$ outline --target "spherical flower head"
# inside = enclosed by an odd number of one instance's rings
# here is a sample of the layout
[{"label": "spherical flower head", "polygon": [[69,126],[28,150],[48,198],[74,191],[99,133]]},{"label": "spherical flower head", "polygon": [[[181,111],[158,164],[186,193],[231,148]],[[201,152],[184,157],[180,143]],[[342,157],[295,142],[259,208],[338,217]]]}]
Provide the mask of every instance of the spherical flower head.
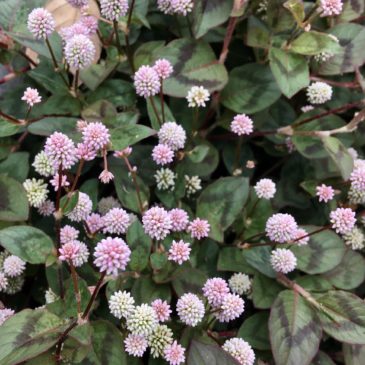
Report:
[{"label": "spherical flower head", "polygon": [[86,27],[88,30],[89,35],[95,34],[97,32],[98,26],[98,20],[96,17],[89,15],[91,16],[83,16],[80,18],[79,23]]},{"label": "spherical flower head", "polygon": [[232,122],[231,123],[230,127],[232,132],[240,136],[244,135],[248,135],[252,133],[253,131],[253,122],[251,118],[244,114],[239,114],[234,117]]},{"label": "spherical flower head", "polygon": [[284,243],[293,240],[297,231],[298,227],[294,217],[289,214],[277,213],[279,214],[275,214],[269,218],[266,224],[266,232],[268,236],[271,240],[275,242]]},{"label": "spherical flower head", "polygon": [[188,197],[193,194],[202,189],[201,182],[201,178],[200,180],[199,176],[190,176],[186,175],[184,176],[185,180],[185,185],[186,193]]},{"label": "spherical flower head", "polygon": [[138,335],[131,333],[126,337],[125,341],[124,339],[125,350],[129,355],[137,357],[142,357],[146,350],[147,350],[148,344],[147,339],[143,336]]},{"label": "spherical flower head", "polygon": [[60,242],[63,244],[77,240],[80,232],[75,228],[69,225],[65,225],[65,226],[61,228],[60,233]]},{"label": "spherical flower head", "polygon": [[134,334],[143,336],[147,336],[151,335],[155,328],[157,327],[158,323],[157,315],[152,307],[146,304],[141,305],[136,307],[132,314],[127,317],[127,326],[128,330]]},{"label": "spherical flower head", "polygon": [[349,232],[354,228],[356,221],[355,216],[355,212],[353,211],[349,208],[337,208],[336,210],[331,212],[330,215],[330,222],[332,223],[332,227],[336,232],[341,234],[345,234]]},{"label": "spherical flower head", "polygon": [[291,250],[278,248],[272,251],[270,261],[273,268],[276,272],[282,273],[286,274],[294,270],[297,264],[297,260],[295,256]]},{"label": "spherical flower head", "polygon": [[157,170],[154,176],[156,180],[157,188],[160,190],[169,190],[173,191],[175,186],[175,179],[177,175],[175,175],[173,171],[168,168],[162,168],[158,170]]},{"label": "spherical flower head", "polygon": [[126,318],[128,317],[133,313],[134,309],[135,300],[134,299],[128,292],[124,291],[118,291],[111,295],[111,296],[109,300],[109,308],[112,315],[119,319]]},{"label": "spherical flower head", "polygon": [[204,316],[205,312],[204,304],[195,294],[187,293],[178,299],[176,307],[177,311],[179,317],[182,322],[189,326],[194,327],[201,322]]},{"label": "spherical flower head", "polygon": [[[50,183],[54,188],[55,191],[58,191],[60,183],[60,178],[58,173],[56,173],[50,181]],[[70,185],[70,183],[67,179],[67,177],[66,175],[62,175],[61,178],[61,187],[66,187]]]},{"label": "spherical flower head", "polygon": [[60,29],[59,33],[63,41],[66,42],[73,38],[74,36],[78,35],[82,35],[89,36],[89,32],[88,28],[84,25],[78,22],[68,27],[64,27]]},{"label": "spherical flower head", "polygon": [[0,271],[0,292],[2,292],[6,290],[8,286],[8,280],[4,273]]},{"label": "spherical flower head", "polygon": [[332,16],[336,16],[340,14],[342,12],[343,4],[342,0],[320,0],[320,8],[322,11],[320,15],[322,16],[320,17]]},{"label": "spherical flower head", "polygon": [[171,0],[157,0],[157,6],[160,11],[166,14],[172,14],[173,12],[171,6]]},{"label": "spherical flower head", "polygon": [[93,43],[86,35],[82,34],[78,34],[73,37],[67,41],[65,46],[64,51],[65,58],[70,67],[78,70],[86,68],[91,65],[94,59],[96,51]]},{"label": "spherical flower head", "polygon": [[104,226],[104,219],[100,214],[96,213],[92,213],[86,218],[85,223],[89,232],[92,234],[94,234],[100,231]]},{"label": "spherical flower head", "polygon": [[74,241],[74,243],[78,244],[79,248],[79,250],[75,258],[72,260],[75,267],[79,267],[81,266],[88,261],[89,255],[89,251],[85,243],[78,241]]},{"label": "spherical flower head", "polygon": [[67,0],[68,3],[72,6],[77,8],[81,8],[87,6],[88,4],[88,0]]},{"label": "spherical flower head", "polygon": [[79,241],[75,240],[76,241],[71,241],[64,244],[63,244],[59,250],[59,259],[62,261],[73,261],[77,256],[80,250]]},{"label": "spherical flower head", "polygon": [[186,211],[182,209],[178,208],[173,208],[169,213],[172,224],[172,226],[171,231],[176,232],[180,232],[185,230],[186,229],[189,222],[189,217]]},{"label": "spherical flower head", "polygon": [[252,288],[252,282],[249,276],[243,273],[234,273],[229,280],[229,286],[231,290],[234,294],[242,295],[246,294],[246,295],[250,293]]},{"label": "spherical flower head", "polygon": [[171,8],[173,13],[176,13],[185,16],[193,10],[194,2],[193,0],[171,0]]},{"label": "spherical flower head", "polygon": [[4,272],[6,276],[11,277],[16,277],[20,275],[24,272],[25,268],[25,262],[21,259],[18,257],[14,255],[10,255],[4,260],[3,267]]},{"label": "spherical flower head", "polygon": [[159,357],[163,355],[165,347],[167,346],[173,342],[173,334],[170,328],[169,329],[166,325],[162,325],[158,324],[153,331],[151,335],[148,336],[148,344],[150,348],[152,357],[155,358]]},{"label": "spherical flower head", "polygon": [[324,184],[321,185],[316,187],[316,195],[321,203],[322,201],[326,203],[334,198],[334,189],[330,186],[328,186]]},{"label": "spherical flower head", "polygon": [[353,189],[358,190],[365,190],[365,167],[359,167],[354,169],[350,176],[351,186]]},{"label": "spherical flower head", "polygon": [[301,246],[307,245],[310,239],[309,235],[308,237],[308,232],[301,228],[298,228],[294,238],[294,241],[296,245]]},{"label": "spherical flower head", "polygon": [[37,173],[45,177],[48,177],[55,174],[56,172],[53,162],[44,151],[41,151],[35,156],[34,161],[32,165]]},{"label": "spherical flower head", "polygon": [[126,233],[127,230],[130,224],[130,217],[129,215],[124,209],[120,208],[113,208],[103,217],[104,227],[103,232],[106,233],[115,234],[117,235]]},{"label": "spherical flower head", "polygon": [[43,216],[48,217],[46,216],[51,216],[55,211],[55,206],[54,202],[50,200],[47,200],[41,204],[38,208],[38,213]]},{"label": "spherical flower head", "polygon": [[72,211],[71,212],[67,214],[67,216],[71,221],[80,222],[84,220],[88,217],[92,210],[92,202],[90,198],[87,194],[80,192],[79,191],[78,201],[76,205]]},{"label": "spherical flower head", "polygon": [[159,143],[165,145],[169,147],[174,151],[184,148],[186,140],[186,134],[185,130],[181,126],[174,122],[167,122],[163,124],[158,133]]},{"label": "spherical flower head", "polygon": [[164,322],[168,321],[170,319],[171,309],[170,305],[167,302],[160,299],[155,299],[151,304],[152,308],[155,310],[158,321],[163,323]]},{"label": "spherical flower head", "polygon": [[75,164],[77,160],[76,153],[76,149],[74,144],[72,140],[64,134],[59,132],[55,132],[47,138],[45,145],[45,153],[52,162],[56,170],[61,164],[63,169],[69,169]]},{"label": "spherical flower head", "polygon": [[267,199],[268,200],[273,198],[276,192],[276,186],[274,182],[270,179],[265,178],[260,180],[259,180],[254,187],[256,193],[259,198]]},{"label": "spherical flower head", "polygon": [[45,293],[45,300],[46,304],[49,304],[54,302],[58,300],[59,299],[58,295],[55,294],[51,288],[49,288]]},{"label": "spherical flower head", "polygon": [[104,215],[110,210],[114,208],[120,208],[121,206],[118,200],[111,196],[107,197],[105,197],[100,200],[98,204],[98,210],[100,213],[100,214]]},{"label": "spherical flower head", "polygon": [[178,241],[173,240],[172,243],[170,250],[169,248],[168,260],[173,261],[179,264],[180,265],[184,262],[189,260],[191,251],[190,244],[183,241],[182,240]]},{"label": "spherical flower head", "polygon": [[28,87],[25,91],[21,100],[25,101],[27,103],[28,107],[32,107],[36,104],[41,102],[41,97],[37,89],[35,89]]},{"label": "spherical flower head", "polygon": [[99,176],[99,180],[104,184],[108,184],[110,182],[114,179],[114,175],[109,171],[105,169],[104,169]]},{"label": "spherical flower head", "polygon": [[203,294],[207,299],[210,305],[214,307],[218,307],[221,305],[224,298],[229,292],[229,288],[227,283],[224,279],[220,278],[211,278],[206,281],[206,282],[202,289],[203,293]]},{"label": "spherical flower head", "polygon": [[189,108],[190,107],[204,107],[206,106],[206,102],[209,101],[210,97],[209,91],[202,86],[193,86],[188,92],[186,99],[187,99]]},{"label": "spherical flower head", "polygon": [[100,2],[100,6],[101,14],[107,19],[111,21],[117,21],[121,16],[125,16],[127,13],[129,8],[128,1],[129,0],[101,0]]},{"label": "spherical flower head", "polygon": [[117,275],[119,270],[125,270],[130,258],[131,251],[127,244],[121,238],[117,238],[107,237],[106,239],[102,239],[97,245],[95,249],[94,256],[95,257],[94,264],[99,268],[100,272],[106,271],[106,275]]},{"label": "spherical flower head", "polygon": [[9,318],[13,316],[15,313],[14,311],[8,308],[2,308],[4,309],[0,309],[0,326]]},{"label": "spherical flower head", "polygon": [[27,25],[28,29],[33,35],[37,39],[46,39],[50,35],[51,35],[55,28],[55,22],[53,17],[50,12],[43,8],[36,8],[29,14],[28,19]]},{"label": "spherical flower head", "polygon": [[149,66],[141,66],[137,71],[134,76],[134,85],[136,89],[136,93],[140,96],[145,97],[143,98],[148,98],[157,94],[160,92],[161,85],[160,78],[158,74],[155,69]]},{"label": "spherical flower head", "polygon": [[153,207],[147,210],[143,216],[142,221],[145,233],[149,235],[152,239],[163,240],[170,233],[172,226],[171,218],[168,212],[164,209],[160,207]]},{"label": "spherical flower head", "polygon": [[330,52],[329,52],[324,51],[314,56],[314,60],[319,63],[323,63],[326,62],[331,59],[334,55],[334,53]]},{"label": "spherical flower head", "polygon": [[167,362],[171,365],[179,365],[185,363],[185,348],[184,348],[179,344],[175,340],[174,342],[166,347],[164,351],[164,357]]},{"label": "spherical flower head", "polygon": [[169,78],[173,72],[173,67],[169,61],[165,59],[158,59],[155,63],[153,67],[154,69],[157,73],[159,77],[163,80]]},{"label": "spherical flower head", "polygon": [[47,197],[49,192],[47,188],[47,184],[45,184],[43,179],[37,179],[33,178],[31,179],[27,179],[23,182],[23,186],[26,192],[27,198],[30,205],[37,208],[41,206],[47,199]]},{"label": "spherical flower head", "polygon": [[241,316],[241,315],[244,311],[244,302],[242,298],[240,298],[237,294],[233,294],[229,293],[228,294],[224,296],[223,300],[219,308],[219,311],[215,313],[215,314],[217,318],[220,322],[228,322],[233,320]]},{"label": "spherical flower head", "polygon": [[[7,280],[8,283],[5,289],[4,288],[4,293],[11,295],[15,294],[21,291],[22,288],[24,283],[24,275],[22,275],[12,278],[8,277]],[[0,290],[1,292],[1,288]]]},{"label": "spherical flower head", "polygon": [[356,158],[358,159],[354,159],[354,167],[355,169],[360,168],[365,168],[365,160],[363,159]]},{"label": "spherical flower head", "polygon": [[168,164],[172,162],[174,157],[174,153],[170,147],[166,145],[162,144],[157,144],[159,145],[155,146],[152,152],[152,157],[156,164],[160,165],[164,165]]},{"label": "spherical flower head", "polygon": [[195,238],[199,240],[208,236],[210,229],[210,225],[207,220],[196,218],[189,224],[187,230],[191,235],[192,238]]},{"label": "spherical flower head", "polygon": [[313,82],[307,89],[307,93],[308,101],[312,104],[323,104],[332,99],[332,87],[329,85],[323,82]]},{"label": "spherical flower head", "polygon": [[350,154],[353,159],[354,160],[358,159],[359,156],[357,151],[353,148],[351,147],[347,149],[348,153]]},{"label": "spherical flower head", "polygon": [[251,347],[247,342],[240,338],[232,338],[232,339],[225,341],[225,342],[222,348],[233,357],[242,365],[253,365],[255,361],[255,354]]},{"label": "spherical flower head", "polygon": [[108,128],[106,128],[104,124],[100,122],[92,122],[87,125],[82,131],[83,143],[87,145],[91,149],[97,151],[104,148],[109,144],[110,140],[110,134]]},{"label": "spherical flower head", "polygon": [[363,232],[360,228],[355,226],[351,231],[343,235],[343,237],[345,244],[349,246],[354,250],[362,250],[365,246],[365,236]]},{"label": "spherical flower head", "polygon": [[90,146],[84,143],[78,143],[76,149],[76,158],[80,160],[91,161],[95,159],[97,154],[97,151]]},{"label": "spherical flower head", "polygon": [[351,186],[348,192],[348,197],[350,204],[365,204],[365,190],[359,190],[355,189],[352,187]]}]

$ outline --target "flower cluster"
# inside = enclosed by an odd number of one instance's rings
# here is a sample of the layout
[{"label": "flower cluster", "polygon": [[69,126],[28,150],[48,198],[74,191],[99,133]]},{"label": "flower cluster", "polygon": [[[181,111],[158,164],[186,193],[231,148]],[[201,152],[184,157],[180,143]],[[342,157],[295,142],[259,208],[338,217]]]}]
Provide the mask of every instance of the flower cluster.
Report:
[{"label": "flower cluster", "polygon": [[343,1],[341,0],[320,0],[320,7],[321,15],[322,17],[339,15],[342,11],[343,5]]},{"label": "flower cluster", "polygon": [[167,14],[177,14],[185,16],[193,10],[194,2],[193,0],[157,0],[157,5],[159,10],[164,13]]},{"label": "flower cluster", "polygon": [[238,114],[240,115],[236,115],[231,123],[230,127],[232,132],[240,136],[244,135],[248,135],[252,133],[253,131],[253,122],[251,118],[244,114]]},{"label": "flower cluster", "polygon": [[333,91],[331,86],[323,82],[313,82],[307,89],[307,93],[308,101],[312,104],[323,104],[330,100],[331,100]]},{"label": "flower cluster", "polygon": [[206,106],[206,102],[210,100],[210,95],[208,90],[202,86],[193,86],[188,92],[186,98],[188,102],[188,106],[191,107],[204,107]]},{"label": "flower cluster", "polygon": [[23,285],[24,281],[24,273],[26,265],[24,261],[20,257],[13,255],[6,251],[2,251],[0,254],[0,292],[3,292],[7,294],[13,294],[19,291]]}]

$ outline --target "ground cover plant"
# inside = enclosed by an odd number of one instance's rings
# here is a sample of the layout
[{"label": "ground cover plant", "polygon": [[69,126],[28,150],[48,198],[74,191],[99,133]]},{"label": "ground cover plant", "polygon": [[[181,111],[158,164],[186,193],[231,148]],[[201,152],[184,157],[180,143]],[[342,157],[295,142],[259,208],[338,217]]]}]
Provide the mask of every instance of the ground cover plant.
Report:
[{"label": "ground cover plant", "polygon": [[364,96],[365,28],[365,1],[235,0],[0,0],[0,364],[163,365],[266,365],[365,365],[365,263],[364,259],[365,191],[365,107]]}]

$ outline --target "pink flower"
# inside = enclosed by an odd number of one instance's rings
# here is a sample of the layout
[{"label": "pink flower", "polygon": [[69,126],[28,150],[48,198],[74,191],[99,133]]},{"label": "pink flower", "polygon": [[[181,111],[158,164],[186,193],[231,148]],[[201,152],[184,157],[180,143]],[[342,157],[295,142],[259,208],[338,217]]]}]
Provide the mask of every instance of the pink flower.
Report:
[{"label": "pink flower", "polygon": [[276,192],[276,186],[274,182],[270,179],[265,178],[260,180],[259,180],[255,186],[254,187],[256,193],[259,198],[263,198],[268,200],[273,198]]},{"label": "pink flower", "polygon": [[128,0],[100,0],[100,6],[101,14],[107,19],[111,21],[118,21],[119,18],[126,15],[129,9]]},{"label": "pink flower", "polygon": [[68,169],[72,167],[77,161],[76,152],[75,146],[72,140],[64,134],[59,132],[55,132],[47,138],[45,145],[45,153],[48,157],[54,164],[57,169],[61,164],[63,169]]},{"label": "pink flower", "polygon": [[222,347],[224,351],[228,353],[237,360],[238,364],[243,365],[253,365],[255,362],[255,354],[251,347],[247,342],[240,338],[232,338],[227,340]]},{"label": "pink flower", "polygon": [[76,124],[77,131],[82,132],[84,128],[88,125],[88,122],[84,120],[78,120]]},{"label": "pink flower", "polygon": [[[53,186],[55,191],[58,191],[59,187],[59,175],[57,172],[57,174],[53,176],[53,177],[50,181],[51,185]],[[69,180],[68,182],[67,177],[66,175],[62,175],[61,178],[61,187],[66,187],[70,185]]]},{"label": "pink flower", "polygon": [[25,268],[25,262],[21,259],[18,257],[14,255],[10,255],[4,260],[3,265],[3,270],[5,274],[9,277],[16,277],[20,275],[24,272]]},{"label": "pink flower", "polygon": [[45,39],[54,31],[55,27],[55,22],[53,17],[50,12],[43,8],[34,8],[28,17],[28,24],[27,22],[28,29],[33,35],[37,39]]},{"label": "pink flower", "polygon": [[174,122],[165,122],[161,127],[158,133],[159,143],[162,144],[167,145],[171,150],[175,151],[184,148],[185,143],[186,139],[186,133],[182,126]]},{"label": "pink flower", "polygon": [[168,164],[172,162],[174,157],[174,153],[170,147],[166,145],[162,144],[157,144],[159,145],[155,146],[152,152],[152,157],[155,162],[159,165],[164,165]]},{"label": "pink flower", "polygon": [[127,230],[130,224],[130,217],[128,213],[124,209],[120,208],[111,208],[106,214],[103,218],[104,228],[103,232],[113,234],[117,234],[117,235],[126,233]]},{"label": "pink flower", "polygon": [[355,216],[355,212],[353,211],[349,208],[337,208],[336,210],[331,212],[330,215],[330,222],[332,223],[332,227],[336,232],[341,234],[345,234],[351,231],[355,225],[356,221]]},{"label": "pink flower", "polygon": [[145,97],[143,98],[148,98],[155,95],[159,93],[161,86],[160,80],[159,76],[155,70],[155,69],[149,66],[141,66],[137,71],[134,76],[134,85],[136,89],[136,93],[140,96]]},{"label": "pink flower", "polygon": [[316,187],[316,194],[318,197],[320,202],[324,201],[326,203],[334,198],[334,189],[330,186],[328,186],[324,184],[321,185]]},{"label": "pink flower", "polygon": [[43,216],[51,216],[55,211],[55,205],[51,200],[47,200],[41,204],[38,208],[38,213]]},{"label": "pink flower", "polygon": [[96,51],[95,47],[92,41],[86,35],[82,34],[77,34],[67,41],[64,48],[64,52],[65,58],[70,67],[78,70],[86,68],[91,65],[94,59]]},{"label": "pink flower", "polygon": [[4,273],[0,271],[0,292],[5,291],[8,286],[8,280]]},{"label": "pink flower", "polygon": [[93,149],[93,150],[97,151],[104,148],[109,144],[110,140],[110,134],[108,129],[100,122],[91,122],[93,123],[88,123],[82,131],[83,143],[87,145],[89,149]]},{"label": "pink flower", "polygon": [[279,213],[275,214],[268,219],[266,225],[266,232],[268,236],[271,240],[275,242],[284,243],[293,240],[298,229],[297,224],[294,218],[289,214],[285,214]]},{"label": "pink flower", "polygon": [[158,321],[163,323],[164,322],[168,321],[170,318],[171,310],[170,306],[167,302],[160,299],[155,299],[151,304],[152,307],[156,313],[158,320]]},{"label": "pink flower", "polygon": [[130,258],[131,251],[125,242],[121,238],[117,238],[107,237],[106,239],[102,239],[97,245],[95,249],[94,256],[95,257],[94,264],[99,268],[100,272],[106,271],[106,275],[114,274],[112,275],[117,275],[119,270],[125,270]]},{"label": "pink flower", "polygon": [[99,215],[101,214],[93,213],[86,218],[85,222],[88,229],[91,234],[94,234],[100,231],[104,226],[104,218]]},{"label": "pink flower", "polygon": [[92,16],[82,16],[79,21],[82,25],[86,27],[88,30],[89,35],[91,35],[96,33],[98,28],[98,20],[96,17]]},{"label": "pink flower", "polygon": [[358,190],[365,190],[365,167],[361,166],[362,167],[355,168],[351,174],[350,176],[351,186],[353,189]]},{"label": "pink flower", "polygon": [[185,230],[189,222],[189,218],[187,212],[182,209],[178,208],[173,208],[169,213],[171,219],[172,225],[171,231],[175,232],[179,232]]},{"label": "pink flower", "polygon": [[73,38],[76,35],[80,35],[88,36],[89,32],[88,28],[84,25],[78,22],[70,26],[61,28],[59,32],[60,35],[64,42],[66,42]]},{"label": "pink flower", "polygon": [[207,220],[197,218],[190,222],[190,223],[187,229],[188,232],[190,232],[192,238],[195,238],[199,240],[208,236],[210,230],[210,226]]},{"label": "pink flower", "polygon": [[59,250],[60,256],[59,254],[59,259],[62,261],[72,261],[77,258],[78,254],[79,254],[80,246],[78,245],[78,241],[71,241],[62,245],[60,249]]},{"label": "pink flower", "polygon": [[60,240],[62,244],[63,244],[77,240],[78,237],[80,232],[72,226],[67,225],[63,227],[62,227],[60,231]]},{"label": "pink flower", "polygon": [[240,136],[243,135],[248,135],[252,133],[253,131],[253,122],[251,118],[244,114],[238,114],[240,115],[236,115],[231,123],[231,128],[232,132]]},{"label": "pink flower", "polygon": [[25,91],[21,100],[25,101],[28,105],[30,107],[32,107],[36,104],[41,102],[41,97],[37,89],[35,89],[28,87]]},{"label": "pink flower", "polygon": [[343,4],[342,0],[320,0],[320,9],[322,9],[321,17],[330,16],[338,15],[342,12]]},{"label": "pink flower", "polygon": [[172,240],[172,245],[169,251],[168,259],[177,263],[180,265],[184,262],[188,260],[189,260],[191,249],[189,246],[189,243],[185,243],[183,240],[178,241]]},{"label": "pink flower", "polygon": [[68,3],[74,7],[82,8],[83,7],[88,5],[88,0],[67,0]]},{"label": "pink flower", "polygon": [[205,311],[204,303],[199,298],[197,295],[190,293],[186,293],[179,298],[176,305],[176,309],[179,317],[181,321],[185,324],[189,326],[194,327],[201,322],[204,317]]},{"label": "pink flower", "polygon": [[203,290],[203,294],[207,299],[210,305],[214,307],[219,307],[222,303],[225,297],[229,292],[229,288],[227,282],[221,278],[210,278],[212,279],[208,279],[202,289]]},{"label": "pink flower", "polygon": [[99,176],[99,179],[102,183],[106,184],[113,180],[114,179],[114,175],[109,171],[105,169],[104,169]]},{"label": "pink flower", "polygon": [[144,229],[146,234],[148,234],[151,238],[159,240],[163,240],[170,232],[172,225],[171,219],[169,213],[164,209],[160,207],[152,207],[144,213],[142,220]]},{"label": "pink flower", "polygon": [[132,147],[127,147],[124,149],[119,151],[115,151],[114,153],[114,157],[121,158],[126,158],[130,156],[132,152]]},{"label": "pink flower", "polygon": [[97,151],[92,148],[86,144],[84,143],[78,143],[77,145],[76,154],[77,158],[81,160],[82,159],[86,161],[90,161],[96,158]]},{"label": "pink flower", "polygon": [[308,232],[307,232],[303,229],[302,228],[298,228],[294,238],[293,241],[299,246],[307,245],[309,241],[310,237],[308,236]]},{"label": "pink flower", "polygon": [[194,1],[192,0],[171,0],[171,6],[172,12],[177,13],[184,16],[187,16],[188,13],[192,11],[194,5]]},{"label": "pink flower", "polygon": [[155,63],[153,67],[156,72],[161,79],[166,79],[171,76],[171,75],[173,72],[173,68],[171,64],[168,60],[164,59],[158,59]]},{"label": "pink flower", "polygon": [[125,341],[124,339],[125,350],[129,355],[137,357],[142,357],[145,352],[146,351],[148,346],[148,342],[146,338],[143,336],[131,333],[126,337]]},{"label": "pink flower", "polygon": [[0,326],[9,318],[13,316],[15,314],[14,310],[12,310],[8,308],[2,308],[4,309],[0,309]]},{"label": "pink flower", "polygon": [[220,322],[228,322],[233,320],[239,317],[244,311],[244,302],[242,298],[235,294],[227,293],[229,294],[225,295],[220,306],[219,307],[220,311],[216,313],[216,316]]},{"label": "pink flower", "polygon": [[165,360],[169,362],[170,365],[177,365],[181,364],[185,362],[185,349],[175,341],[171,344],[167,345],[164,351],[164,356]]},{"label": "pink flower", "polygon": [[297,264],[297,260],[295,256],[291,250],[285,249],[278,248],[278,249],[272,251],[270,261],[273,268],[276,272],[282,273],[286,274],[294,270]]}]

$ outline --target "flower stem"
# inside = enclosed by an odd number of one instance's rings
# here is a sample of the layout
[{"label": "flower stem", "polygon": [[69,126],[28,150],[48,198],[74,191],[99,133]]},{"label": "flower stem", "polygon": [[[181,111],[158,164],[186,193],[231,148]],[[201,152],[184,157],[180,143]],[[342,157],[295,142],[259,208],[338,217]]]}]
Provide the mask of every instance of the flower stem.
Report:
[{"label": "flower stem", "polygon": [[71,277],[72,277],[75,294],[77,305],[77,309],[78,317],[80,316],[81,312],[81,297],[78,284],[78,278],[76,270],[71,259],[69,262],[71,273]]},{"label": "flower stem", "polygon": [[162,123],[156,107],[153,97],[151,95],[150,100],[151,104],[157,119],[160,126],[162,125]]},{"label": "flower stem", "polygon": [[135,73],[135,68],[134,61],[131,50],[129,39],[130,28],[132,17],[133,12],[135,4],[135,0],[132,0],[131,3],[128,17],[127,22],[127,27],[125,35],[126,51],[127,56],[130,67],[133,73]]},{"label": "flower stem", "polygon": [[164,124],[166,119],[165,116],[164,98],[163,87],[163,80],[161,77],[161,81],[160,98],[161,105],[162,117],[162,123]]},{"label": "flower stem", "polygon": [[88,317],[91,310],[93,304],[102,285],[105,277],[106,275],[106,271],[102,272],[94,290],[92,295],[84,312],[81,318],[84,319]]},{"label": "flower stem", "polygon": [[62,73],[60,73],[60,71],[57,60],[54,53],[53,49],[49,41],[48,36],[45,40],[45,41],[50,53],[54,67],[56,72],[59,73],[63,81],[68,88],[70,86],[64,77]]},{"label": "flower stem", "polygon": [[117,48],[118,50],[118,54],[121,55],[122,53],[122,49],[119,36],[118,25],[118,21],[116,20],[113,21],[113,26],[115,35]]}]

